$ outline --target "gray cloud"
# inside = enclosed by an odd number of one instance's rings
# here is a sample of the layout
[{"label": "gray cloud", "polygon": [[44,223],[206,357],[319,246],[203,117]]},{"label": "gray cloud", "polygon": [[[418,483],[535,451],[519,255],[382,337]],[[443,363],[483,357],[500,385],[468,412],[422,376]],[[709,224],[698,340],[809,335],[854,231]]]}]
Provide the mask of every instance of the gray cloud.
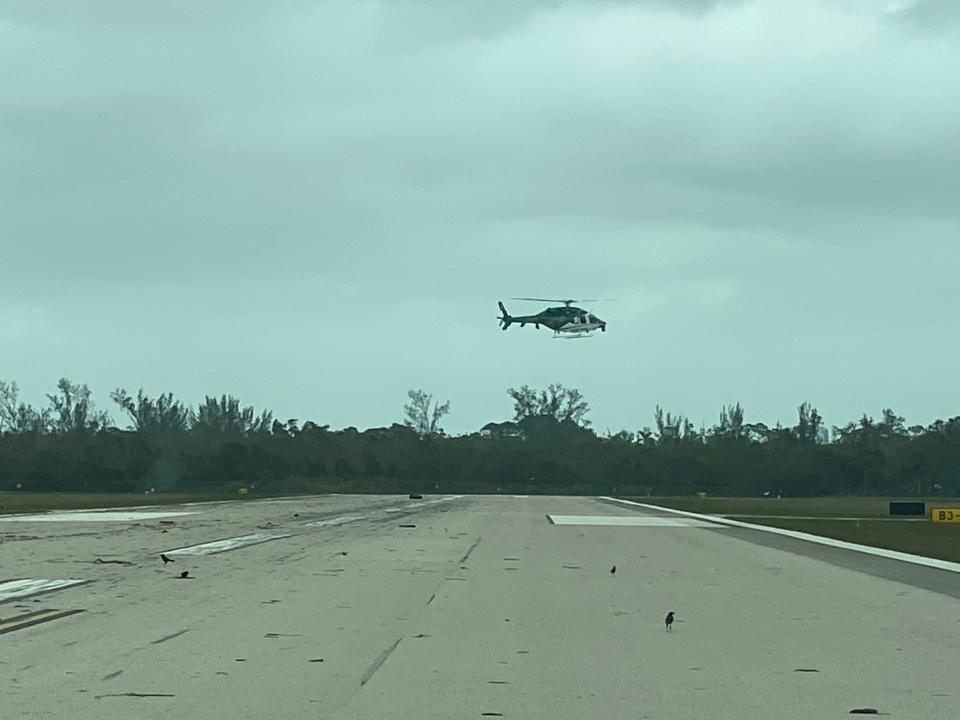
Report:
[{"label": "gray cloud", "polygon": [[[231,391],[288,415],[363,426],[395,420],[407,386],[423,386],[453,400],[452,428],[463,431],[508,412],[507,385],[559,381],[583,388],[601,428],[645,425],[657,401],[710,422],[719,403],[741,399],[754,416],[789,419],[797,402],[811,398],[835,423],[889,403],[922,421],[957,412],[954,330],[959,142],[953,126],[960,106],[960,29],[947,7],[933,2],[806,2],[245,3],[226,13],[212,5],[24,3],[0,11],[0,244],[5,270],[0,291],[0,377],[16,378],[36,398],[62,374],[89,381],[103,401],[114,384],[186,395]],[[620,301],[596,308],[612,331],[587,343],[558,343],[541,335],[495,329],[495,300],[518,294],[612,296]]]}]

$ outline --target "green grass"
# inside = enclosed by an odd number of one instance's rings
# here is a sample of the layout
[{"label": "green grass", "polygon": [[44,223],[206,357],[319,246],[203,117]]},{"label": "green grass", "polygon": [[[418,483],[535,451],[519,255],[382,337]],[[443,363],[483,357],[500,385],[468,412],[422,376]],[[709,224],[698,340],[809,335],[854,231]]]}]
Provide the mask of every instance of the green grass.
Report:
[{"label": "green grass", "polygon": [[0,514],[25,513],[52,510],[65,510],[172,504],[221,500],[231,500],[238,499],[239,495],[235,491],[229,494],[225,493],[216,494],[162,493],[147,495],[140,493],[89,493],[29,492],[0,492]]},{"label": "green grass", "polygon": [[927,502],[927,518],[902,519],[889,517],[889,502],[898,498],[835,497],[815,498],[708,498],[669,498],[630,498],[640,502],[706,514],[721,515],[746,522],[793,530],[856,543],[960,563],[960,524],[934,524],[928,519],[931,507],[960,507],[960,498],[910,498]]},{"label": "green grass", "polygon": [[960,562],[960,525],[925,522],[884,521],[879,519],[847,520],[826,519],[818,520],[800,520],[733,518],[749,522],[798,531],[845,541],[956,562]]},{"label": "green grass", "polygon": [[[877,517],[889,517],[889,501],[902,499],[891,497],[830,497],[796,498],[716,498],[668,497],[664,498],[629,498],[633,500],[699,513],[723,515],[755,515],[821,517],[854,517],[858,518]],[[960,506],[960,498],[907,498],[906,501],[915,502],[922,501],[927,503],[927,509],[936,506]]]}]

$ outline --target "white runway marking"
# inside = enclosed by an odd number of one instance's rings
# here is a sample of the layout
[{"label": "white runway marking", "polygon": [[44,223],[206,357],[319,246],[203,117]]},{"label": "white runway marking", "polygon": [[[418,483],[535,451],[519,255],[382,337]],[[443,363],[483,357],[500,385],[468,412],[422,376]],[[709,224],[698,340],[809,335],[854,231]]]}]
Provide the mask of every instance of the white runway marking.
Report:
[{"label": "white runway marking", "polygon": [[722,517],[705,515],[658,506],[604,496],[601,499],[644,508],[668,512],[687,517],[706,520],[712,523],[750,529],[789,537],[815,543],[905,562],[953,572],[960,573],[960,563],[958,563],[848,542],[802,532],[732,520]]},{"label": "white runway marking", "polygon": [[602,526],[629,526],[652,527],[716,527],[713,523],[697,520],[692,520],[635,515],[637,516],[592,516],[570,515],[549,515],[551,521],[557,525]]},{"label": "white runway marking", "polygon": [[368,516],[359,515],[355,516],[342,516],[330,519],[311,521],[304,523],[304,526],[311,527],[321,527],[336,526],[355,521],[366,519]]},{"label": "white runway marking", "polygon": [[188,515],[196,513],[188,511],[68,511],[64,512],[54,512],[31,515],[22,515],[0,516],[0,522],[126,522]]},{"label": "white runway marking", "polygon": [[92,582],[89,580],[66,579],[62,580],[38,579],[19,579],[0,583],[0,603],[8,602],[12,600],[55,591]]},{"label": "white runway marking", "polygon": [[233,550],[248,546],[262,543],[277,539],[291,537],[291,534],[259,533],[209,542],[177,549],[165,551],[165,555],[187,555],[191,556],[216,554]]}]

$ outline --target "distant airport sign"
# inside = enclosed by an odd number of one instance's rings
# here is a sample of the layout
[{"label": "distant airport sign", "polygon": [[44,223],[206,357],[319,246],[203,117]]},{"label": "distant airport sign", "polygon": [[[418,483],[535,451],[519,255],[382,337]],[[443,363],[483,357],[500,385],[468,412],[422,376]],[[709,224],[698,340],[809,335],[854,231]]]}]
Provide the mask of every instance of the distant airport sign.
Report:
[{"label": "distant airport sign", "polygon": [[931,511],[931,520],[935,523],[960,523],[960,508],[955,507],[953,508],[933,508]]}]

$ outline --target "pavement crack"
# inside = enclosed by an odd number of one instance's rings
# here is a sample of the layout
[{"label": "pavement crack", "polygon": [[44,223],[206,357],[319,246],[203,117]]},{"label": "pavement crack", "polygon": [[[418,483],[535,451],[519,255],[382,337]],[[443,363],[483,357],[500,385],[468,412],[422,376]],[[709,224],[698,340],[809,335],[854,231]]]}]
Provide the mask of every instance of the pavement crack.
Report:
[{"label": "pavement crack", "polygon": [[360,683],[361,687],[365,685],[380,668],[399,645],[403,638],[398,638],[389,646],[384,650],[364,673],[361,677]]},{"label": "pavement crack", "polygon": [[121,669],[112,673],[108,674],[101,678],[101,681],[107,681],[111,679],[115,678],[122,674],[125,671]]},{"label": "pavement crack", "polygon": [[465,563],[471,554],[481,541],[481,537],[478,537],[461,558],[458,562],[459,565]]},{"label": "pavement crack", "polygon": [[105,698],[116,697],[152,698],[168,698],[176,697],[174,694],[154,693],[148,693],[128,692],[126,693],[107,694],[94,696],[98,700]]},{"label": "pavement crack", "polygon": [[162,643],[180,636],[190,631],[190,629],[188,628],[166,636],[160,638],[150,642],[155,645]]}]

